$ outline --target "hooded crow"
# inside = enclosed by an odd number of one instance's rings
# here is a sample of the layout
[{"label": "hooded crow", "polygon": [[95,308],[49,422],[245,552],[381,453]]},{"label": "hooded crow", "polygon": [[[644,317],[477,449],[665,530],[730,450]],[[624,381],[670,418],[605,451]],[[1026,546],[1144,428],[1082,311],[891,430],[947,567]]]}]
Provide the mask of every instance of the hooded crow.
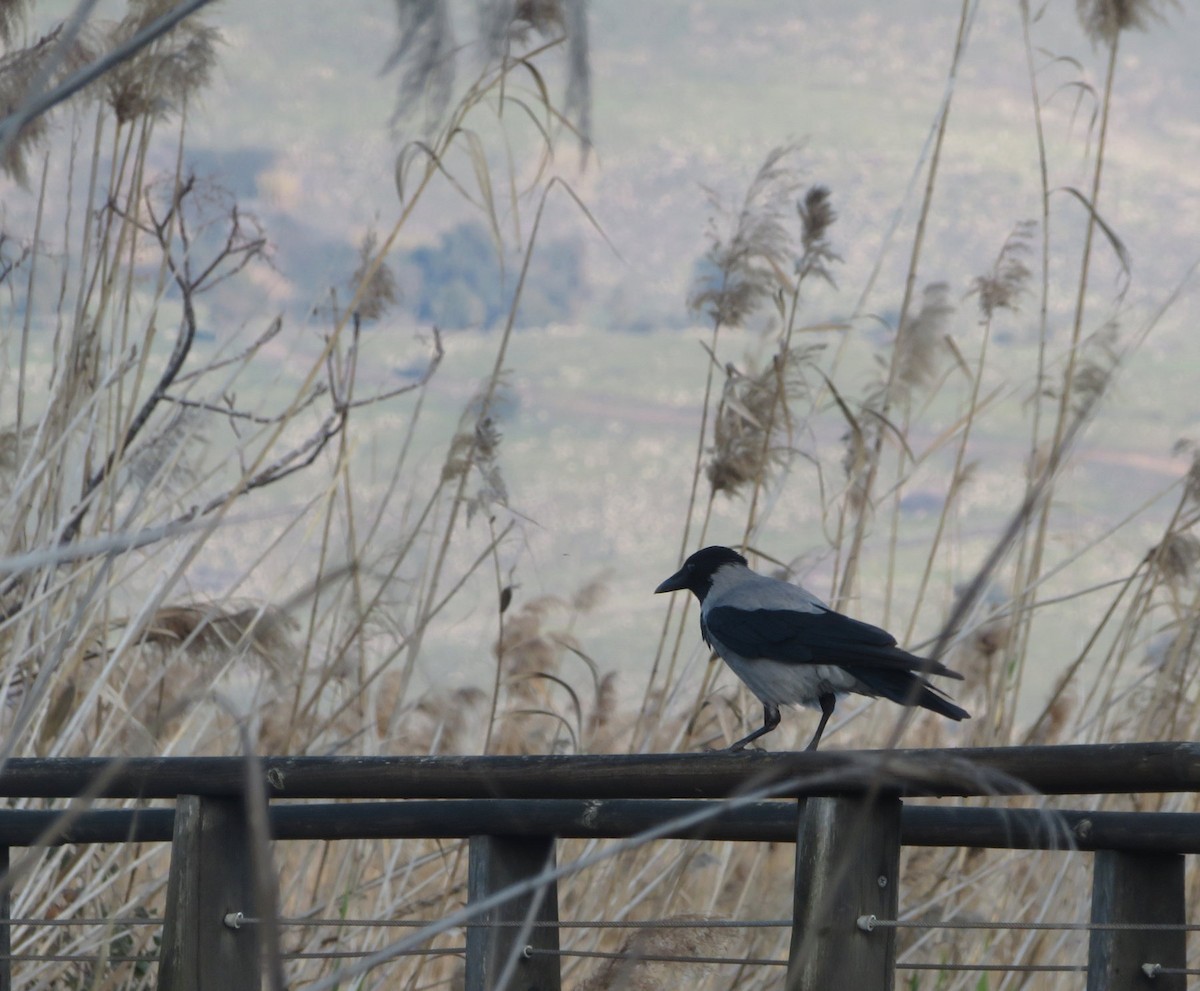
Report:
[{"label": "hooded crow", "polygon": [[849,693],[884,697],[900,704],[918,705],[957,721],[970,716],[920,675],[933,674],[962,679],[940,663],[911,654],[897,646],[897,640],[884,630],[837,613],[802,587],[754,573],[743,556],[723,546],[710,546],[691,555],[678,572],[657,586],[656,593],[690,589],[699,601],[702,639],[720,656],[763,704],[764,725],[727,748],[734,752],[775,729],[780,721],[780,704],[820,705],[822,716],[808,750],[816,749],[839,696]]}]

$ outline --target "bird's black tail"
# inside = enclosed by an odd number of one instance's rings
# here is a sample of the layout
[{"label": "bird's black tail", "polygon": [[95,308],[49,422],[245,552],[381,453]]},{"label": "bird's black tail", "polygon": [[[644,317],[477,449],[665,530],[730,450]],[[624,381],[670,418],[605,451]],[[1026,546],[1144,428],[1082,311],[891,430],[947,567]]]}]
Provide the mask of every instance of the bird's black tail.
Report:
[{"label": "bird's black tail", "polygon": [[960,721],[971,717],[968,712],[953,702],[938,689],[922,678],[908,671],[876,668],[858,668],[846,666],[852,675],[878,695],[900,704],[917,705],[949,718]]}]

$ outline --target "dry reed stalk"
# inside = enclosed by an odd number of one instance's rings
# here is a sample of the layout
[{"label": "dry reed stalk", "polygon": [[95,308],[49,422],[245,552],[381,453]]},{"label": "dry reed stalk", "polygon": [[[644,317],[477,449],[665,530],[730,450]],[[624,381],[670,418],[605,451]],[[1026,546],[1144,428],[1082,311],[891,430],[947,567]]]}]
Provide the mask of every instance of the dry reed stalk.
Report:
[{"label": "dry reed stalk", "polygon": [[[727,218],[728,232],[710,228],[710,247],[705,256],[705,270],[698,276],[688,298],[688,308],[709,320],[712,330],[707,347],[709,358],[702,401],[697,446],[680,544],[680,560],[690,551],[709,431],[715,376],[716,354],[722,330],[741,326],[770,302],[777,291],[785,294],[790,288],[787,268],[791,249],[784,218],[799,181],[797,169],[787,161],[799,150],[790,144],[770,150],[751,182],[736,214],[731,217],[715,193],[708,194],[714,210]],[[646,697],[654,691],[674,620],[674,600],[668,606],[647,683]],[[672,683],[690,611],[690,602],[684,600],[663,681]],[[631,752],[652,742],[641,738],[648,713],[643,705],[629,745]],[[704,544],[716,489],[711,488],[699,526],[698,542]],[[825,219],[824,210],[814,209],[818,221]]]},{"label": "dry reed stalk", "polygon": [[[907,321],[918,275],[919,265],[949,117],[949,113],[961,58],[964,53],[972,17],[972,7],[968,0],[963,1],[961,8],[953,54],[948,72],[948,85],[944,103],[939,111],[921,207],[918,216],[907,268],[904,293],[900,304],[897,326],[902,329]],[[836,608],[851,599],[858,571],[868,520],[868,509],[873,496],[884,436],[880,430],[876,435],[867,459],[860,503],[855,510],[850,545],[845,551],[839,545],[835,571],[837,583],[832,605]],[[894,347],[883,391],[885,404],[878,412],[880,421],[888,422],[890,411],[885,402],[891,396],[899,369],[897,351]],[[844,523],[839,522],[839,532]]]},{"label": "dry reed stalk", "polygon": [[[946,526],[967,470],[966,456],[976,416],[979,411],[982,385],[987,365],[988,350],[993,322],[998,310],[1015,310],[1029,274],[1025,261],[1032,229],[1028,223],[1018,224],[1001,249],[991,272],[976,279],[974,286],[981,312],[982,336],[979,352],[971,378],[970,392],[966,400],[966,410],[959,429],[950,489],[943,503],[929,548],[915,598],[916,606],[913,610],[903,640],[908,643],[912,639],[917,620],[934,567]],[[939,292],[931,304],[931,313],[925,321],[919,316],[915,322],[937,326],[948,314]],[[934,331],[920,336],[934,337],[938,332]]]}]

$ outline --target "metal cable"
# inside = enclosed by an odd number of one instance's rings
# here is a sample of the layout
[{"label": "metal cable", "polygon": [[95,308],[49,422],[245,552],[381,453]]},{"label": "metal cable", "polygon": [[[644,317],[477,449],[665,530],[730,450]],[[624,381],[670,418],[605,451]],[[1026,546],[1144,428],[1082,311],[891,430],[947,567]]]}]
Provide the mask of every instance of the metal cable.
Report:
[{"label": "metal cable", "polygon": [[[868,931],[878,928],[977,930],[1004,929],[1022,931],[1134,931],[1191,932],[1200,931],[1200,923],[1072,922],[1063,922],[886,920],[868,914],[857,919],[858,928]],[[572,929],[655,929],[790,928],[794,921],[790,919],[738,920],[722,919],[700,920],[669,918],[649,920],[535,920],[531,921],[505,920],[462,924],[461,928],[518,928],[522,927]],[[273,921],[280,926],[311,927],[342,927],[419,928],[438,923],[437,919],[372,919],[325,917],[282,917]],[[32,918],[0,919],[0,926],[20,927],[122,926],[163,925],[165,919],[152,917],[95,918],[45,919]],[[239,924],[261,924],[263,919],[242,915],[238,920]]]},{"label": "metal cable", "polygon": [[[1007,929],[1023,931],[1200,931],[1200,924],[1003,922],[884,920],[864,915],[857,920],[859,928],[869,932],[876,928],[975,930]],[[597,920],[521,921],[511,920],[465,924],[459,928],[626,929],[638,930],[677,929],[790,928],[794,922],[788,919],[740,920],[717,919],[702,920],[668,919],[627,921]],[[766,958],[720,957],[638,953],[572,949],[551,950],[525,946],[525,956],[546,955],[665,963],[756,966],[787,966],[788,961]],[[956,972],[1087,973],[1087,965],[896,962],[896,969],[915,971]],[[17,962],[140,963],[159,963],[158,955],[30,954],[0,954],[0,960]],[[61,919],[0,919],[0,925],[37,927],[163,925],[162,918],[120,917]],[[392,927],[421,928],[438,920],[402,919],[387,920],[319,918],[279,918],[277,924],[301,927]],[[299,951],[280,954],[282,959],[362,959],[375,951],[355,951]],[[464,955],[465,946],[452,947],[405,950],[401,956],[443,956]],[[1142,969],[1152,969],[1154,974],[1200,976],[1200,969],[1174,968],[1148,963]],[[252,917],[239,917],[238,924],[256,924],[263,920]]]},{"label": "metal cable", "polygon": [[145,925],[164,925],[164,919],[160,918],[134,917],[127,917],[101,918],[42,919],[32,918],[0,919],[0,926],[8,926],[15,927],[19,926],[40,927],[69,926],[122,926]]},{"label": "metal cable", "polygon": [[988,930],[995,929],[1073,931],[1146,931],[1183,932],[1200,931],[1200,924],[1096,922],[1079,923],[1055,922],[1023,922],[1007,921],[993,922],[901,920],[883,920],[871,915],[858,917],[857,924],[859,929],[868,932],[876,928],[952,929],[969,930]]},{"label": "metal cable", "polygon": [[[623,960],[634,962],[662,962],[722,965],[787,966],[788,960],[767,958],[720,957],[612,952],[567,949],[553,950],[526,946],[523,951],[526,957],[539,956],[580,957]],[[897,969],[933,971],[979,972],[988,971],[1027,973],[1086,973],[1087,965],[1014,964],[896,963]],[[1158,973],[1180,973],[1164,968],[1159,968]]]},{"label": "metal cable", "polygon": [[[788,966],[788,960],[765,958],[701,956],[633,953],[567,949],[552,950],[527,946],[523,950],[525,957],[548,956],[625,960],[632,962],[654,962],[740,966]],[[963,972],[1067,973],[1087,973],[1087,965],[1017,964],[989,963],[969,964],[947,963],[910,963],[896,962],[896,969],[920,971]],[[158,955],[17,954],[0,954],[0,960],[16,962],[72,962],[96,965],[102,963],[159,963]],[[289,952],[281,954],[281,959],[353,959],[368,956],[372,951]],[[405,951],[400,956],[441,956],[466,954],[465,946]],[[1200,969],[1162,967],[1158,965],[1152,965],[1154,975],[1176,975],[1199,976]]]},{"label": "metal cable", "polygon": [[[672,929],[695,928],[707,929],[730,928],[789,928],[794,924],[792,919],[768,920],[732,920],[724,919],[702,920],[660,919],[631,921],[595,920],[563,920],[555,921],[541,920],[525,921],[517,920],[465,923],[459,928],[518,928],[523,927],[573,929]],[[440,920],[418,920],[410,919],[388,920],[292,917],[275,919],[277,925],[286,926],[311,927],[365,926],[417,928],[433,924]],[[240,924],[261,924],[261,918],[242,916]]]},{"label": "metal cable", "polygon": [[[375,950],[363,950],[359,951],[306,951],[284,952],[279,955],[283,959],[353,959],[368,956]],[[466,946],[457,946],[453,947],[408,950],[398,956],[428,956],[461,955],[466,953]]]},{"label": "metal cable", "polygon": [[1026,973],[1086,973],[1089,968],[1085,965],[1022,964],[967,964],[945,963],[904,963],[896,962],[896,969],[931,971],[976,972],[992,971]]},{"label": "metal cable", "polygon": [[[1141,931],[1186,932],[1200,931],[1200,923],[1065,922],[886,920],[869,914],[856,920],[860,929],[891,928],[970,930],[1005,929],[1023,931]],[[790,928],[794,921],[789,919],[736,920],[724,919],[700,920],[669,918],[648,920],[535,920],[531,921],[505,920],[462,924],[461,928],[518,928],[522,927],[570,929],[718,929]],[[281,917],[273,921],[280,926],[311,927],[346,927],[419,928],[438,923],[437,919],[376,919],[325,917]],[[164,925],[164,919],[152,917],[45,919],[32,918],[0,919],[0,926],[19,927],[121,926]],[[240,915],[238,924],[261,924],[263,919]]]},{"label": "metal cable", "polygon": [[526,957],[539,956],[565,956],[623,960],[638,962],[697,963],[705,964],[727,965],[787,966],[789,961],[770,958],[719,957],[634,953],[568,949],[552,950],[525,946],[523,952]]},{"label": "metal cable", "polygon": [[[707,929],[730,928],[790,928],[794,924],[792,919],[776,920],[734,920],[724,919],[702,920],[672,919],[629,921],[599,920],[595,921],[580,920],[560,921],[533,921],[533,927],[578,929],[580,928],[610,929],[675,929],[694,928]],[[518,927],[526,924],[519,921],[503,921],[484,924],[490,926],[503,927]]]},{"label": "metal cable", "polygon": [[[76,962],[93,964],[106,963],[159,963],[161,958],[157,955],[35,954],[0,954],[0,961],[25,962]],[[280,954],[281,959],[350,959],[368,956],[373,950],[356,951],[305,951],[285,952]],[[400,955],[413,956],[463,955],[467,951],[465,946],[411,950]]]},{"label": "metal cable", "polygon": [[102,955],[86,954],[25,954],[0,954],[0,961],[25,962],[76,962],[87,963],[95,965],[103,962],[112,963],[158,963],[160,958],[156,955],[126,955],[106,954]]}]

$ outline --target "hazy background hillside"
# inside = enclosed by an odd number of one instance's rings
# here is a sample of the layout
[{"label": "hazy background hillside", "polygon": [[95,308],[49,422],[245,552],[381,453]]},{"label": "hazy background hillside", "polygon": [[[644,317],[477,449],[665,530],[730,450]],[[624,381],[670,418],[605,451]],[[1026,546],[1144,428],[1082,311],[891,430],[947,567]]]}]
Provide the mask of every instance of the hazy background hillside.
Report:
[{"label": "hazy background hillside", "polygon": [[[832,313],[853,310],[898,209],[910,223],[915,204],[904,198],[944,93],[961,4],[947,0],[893,6],[867,2],[660,2],[633,12],[622,4],[597,4],[589,9],[595,154],[585,172],[572,174],[573,150],[560,147],[559,163],[615,245],[623,263],[565,209],[557,221],[562,240],[551,246],[536,290],[553,296],[565,282],[571,299],[547,320],[523,315],[528,324],[577,321],[601,329],[652,329],[689,323],[683,300],[710,213],[702,186],[734,194],[771,146],[801,140],[808,177],[831,186],[837,200],[845,285],[826,303]],[[356,261],[353,235],[395,207],[393,164],[400,142],[415,131],[389,127],[397,106],[396,76],[380,72],[398,44],[391,2],[312,0],[299,8],[280,0],[220,5],[207,14],[224,36],[215,83],[192,113],[188,158],[197,170],[214,174],[262,217],[276,244],[282,281],[268,298],[304,308]],[[1127,244],[1136,270],[1130,305],[1161,298],[1191,262],[1200,180],[1185,163],[1198,140],[1196,97],[1200,76],[1194,53],[1200,30],[1191,11],[1167,9],[1165,22],[1123,38],[1106,181],[1106,217]],[[926,265],[929,274],[961,286],[985,269],[1014,221],[1037,215],[1037,158],[1016,2],[979,4],[956,90]],[[1066,61],[1044,67],[1047,139],[1056,160],[1052,186],[1080,186],[1087,172],[1080,145],[1096,106],[1076,84],[1097,84],[1103,61],[1080,31],[1072,3],[1040,6],[1034,41],[1046,56],[1080,60],[1082,72]],[[432,268],[444,284],[457,273],[443,254],[459,254],[459,272],[490,263],[462,225],[486,237],[487,226],[449,190],[441,190],[406,233],[397,263],[413,279]],[[903,225],[866,308],[887,313],[905,270],[907,230]],[[415,317],[426,298],[417,287],[404,304]],[[37,5],[50,17],[74,5],[61,0]],[[464,31],[472,23],[473,5],[456,5]],[[111,14],[120,4],[101,2],[97,10]]]}]

